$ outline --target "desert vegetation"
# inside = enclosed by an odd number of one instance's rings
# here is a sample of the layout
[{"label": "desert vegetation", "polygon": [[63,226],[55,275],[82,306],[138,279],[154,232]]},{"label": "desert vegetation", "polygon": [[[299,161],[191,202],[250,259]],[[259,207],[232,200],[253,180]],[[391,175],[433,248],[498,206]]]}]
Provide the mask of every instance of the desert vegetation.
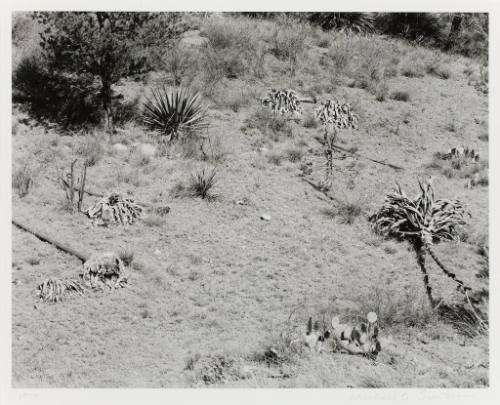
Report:
[{"label": "desert vegetation", "polygon": [[12,158],[13,250],[12,261],[12,377],[14,387],[482,387],[489,386],[488,99],[488,14],[458,13],[206,13],[44,12],[12,15]]}]

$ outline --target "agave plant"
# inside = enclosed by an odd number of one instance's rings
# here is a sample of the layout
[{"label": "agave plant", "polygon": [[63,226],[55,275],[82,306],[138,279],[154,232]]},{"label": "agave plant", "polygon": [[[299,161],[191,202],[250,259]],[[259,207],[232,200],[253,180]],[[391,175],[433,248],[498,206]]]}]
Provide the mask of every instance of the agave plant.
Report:
[{"label": "agave plant", "polygon": [[416,199],[408,199],[398,184],[396,191],[387,195],[384,203],[380,210],[369,218],[375,231],[380,234],[400,241],[405,240],[409,242],[415,250],[420,268],[424,276],[423,280],[430,303],[434,308],[434,301],[426,267],[426,253],[428,253],[444,273],[458,284],[458,288],[467,296],[468,287],[443,265],[432,249],[433,245],[441,241],[459,241],[459,227],[465,224],[464,219],[466,212],[461,202],[456,200],[435,199],[433,190],[430,182],[419,182],[421,193]]},{"label": "agave plant", "polygon": [[205,108],[201,103],[199,93],[190,94],[186,89],[169,89],[163,87],[161,88],[152,90],[151,98],[147,98],[144,104],[143,119],[144,124],[153,130],[157,132],[168,141],[174,141],[183,135],[200,131],[208,126],[208,116]]}]

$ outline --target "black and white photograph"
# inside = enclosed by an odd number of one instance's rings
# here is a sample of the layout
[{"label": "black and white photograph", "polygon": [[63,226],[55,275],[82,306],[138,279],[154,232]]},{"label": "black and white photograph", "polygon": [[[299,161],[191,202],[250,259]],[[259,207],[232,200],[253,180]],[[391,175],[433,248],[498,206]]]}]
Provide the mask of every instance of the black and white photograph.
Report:
[{"label": "black and white photograph", "polygon": [[11,121],[4,175],[6,210],[4,250],[11,261],[3,268],[10,293],[9,389],[89,388],[292,389],[490,388],[490,218],[489,181],[490,87],[490,10],[467,11],[441,1],[444,11],[413,11],[415,3],[406,2],[408,11],[337,11],[335,3],[309,10],[248,11],[242,1],[236,10],[173,10],[105,9],[98,11],[74,7],[46,10],[33,2],[32,10],[9,10],[11,64],[4,70],[11,92],[3,117]]}]

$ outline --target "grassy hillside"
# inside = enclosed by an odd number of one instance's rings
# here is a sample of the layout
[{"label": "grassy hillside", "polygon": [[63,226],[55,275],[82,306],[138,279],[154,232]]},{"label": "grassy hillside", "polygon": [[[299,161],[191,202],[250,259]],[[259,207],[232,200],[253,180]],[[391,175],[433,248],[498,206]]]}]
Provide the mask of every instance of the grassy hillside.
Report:
[{"label": "grassy hillside", "polygon": [[[134,254],[127,288],[109,292],[97,292],[52,304],[38,302],[34,288],[47,277],[70,278],[80,271],[81,262],[13,226],[12,303],[13,386],[18,387],[170,387],[199,386],[270,387],[488,387],[489,353],[488,336],[468,333],[432,311],[426,299],[421,273],[409,244],[385,240],[374,234],[367,219],[382,203],[397,181],[411,197],[418,194],[418,177],[432,176],[437,198],[459,198],[471,213],[462,243],[442,243],[435,247],[445,264],[475,289],[486,282],[475,275],[485,266],[478,249],[488,245],[488,104],[485,68],[475,60],[412,45],[389,37],[324,32],[307,25],[293,25],[289,20],[269,21],[232,16],[191,17],[190,26],[161,70],[121,81],[114,89],[139,110],[150,88],[163,83],[199,90],[209,110],[211,126],[202,135],[211,142],[180,142],[163,154],[154,134],[143,127],[138,117],[126,120],[112,137],[96,127],[88,133],[39,124],[23,103],[13,105],[13,215],[83,251],[127,251]],[[313,162],[312,182],[323,178],[322,146],[323,130],[312,113],[319,104],[305,104],[301,121],[287,120],[268,113],[259,100],[272,88],[291,88],[304,97],[315,97],[319,103],[335,97],[347,101],[359,116],[360,129],[340,131],[339,145],[358,154],[335,160],[334,185],[330,193],[335,203],[304,180],[304,163]],[[69,213],[58,177],[77,156],[96,160],[87,173],[87,186],[102,193],[115,189],[138,200],[171,207],[167,216],[152,215],[132,226],[96,227],[85,215]],[[344,321],[363,319],[369,310],[379,313],[382,350],[376,361],[324,349],[320,354],[291,345],[287,338],[306,326],[307,318],[326,319],[337,313]],[[210,200],[185,195],[193,174],[205,167],[216,167],[216,180]],[[449,304],[463,300],[452,281],[431,263],[429,267],[436,297]],[[480,153],[480,163],[455,167],[435,155],[458,145],[470,146]],[[13,45],[14,62],[32,45],[27,34],[24,42]],[[278,364],[267,362],[264,354],[271,346],[284,354]],[[465,185],[478,172],[483,182],[471,189]],[[402,171],[367,160],[363,156],[403,167]],[[20,192],[27,178],[33,182],[26,195]],[[99,199],[86,195],[85,208]]]}]

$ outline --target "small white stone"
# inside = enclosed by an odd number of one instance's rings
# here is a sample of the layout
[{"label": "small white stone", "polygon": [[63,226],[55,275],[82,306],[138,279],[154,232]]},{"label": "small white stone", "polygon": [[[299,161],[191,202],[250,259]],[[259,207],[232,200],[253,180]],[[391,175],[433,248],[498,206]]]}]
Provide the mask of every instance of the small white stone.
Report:
[{"label": "small white stone", "polygon": [[271,220],[271,216],[267,214],[263,214],[259,217],[263,220],[267,221]]}]

